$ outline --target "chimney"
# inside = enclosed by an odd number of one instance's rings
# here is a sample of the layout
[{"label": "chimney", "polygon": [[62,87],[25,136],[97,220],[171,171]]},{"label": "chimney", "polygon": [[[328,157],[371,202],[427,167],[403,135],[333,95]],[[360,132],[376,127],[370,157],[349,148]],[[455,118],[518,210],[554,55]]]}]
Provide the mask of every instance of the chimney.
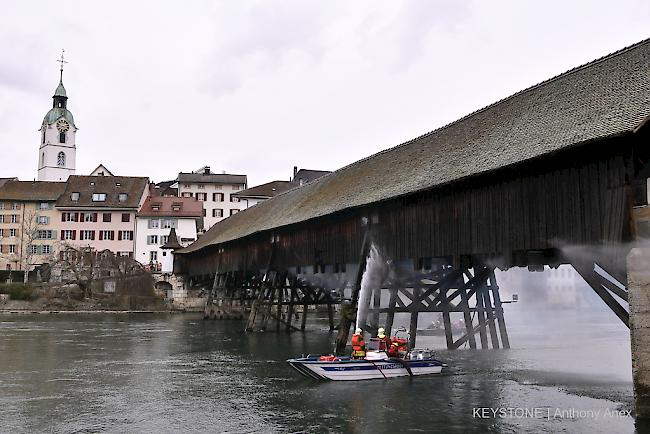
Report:
[{"label": "chimney", "polygon": [[298,170],[297,166],[294,166],[293,169],[293,178],[292,178],[295,182],[295,178],[297,174]]},{"label": "chimney", "polygon": [[210,166],[205,166],[204,169],[204,175],[209,175],[210,173]]}]

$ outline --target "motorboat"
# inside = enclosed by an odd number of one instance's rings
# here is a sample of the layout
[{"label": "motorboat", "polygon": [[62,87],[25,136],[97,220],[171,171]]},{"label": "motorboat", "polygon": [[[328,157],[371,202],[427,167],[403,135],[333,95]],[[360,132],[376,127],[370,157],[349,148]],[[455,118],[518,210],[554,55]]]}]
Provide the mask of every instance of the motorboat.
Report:
[{"label": "motorboat", "polygon": [[385,379],[398,377],[427,375],[432,374],[440,374],[447,365],[434,358],[431,350],[415,349],[407,353],[405,357],[389,357],[385,351],[369,350],[365,358],[357,359],[350,357],[338,357],[333,355],[311,356],[290,359],[286,362],[305,376],[320,380],[343,381],[348,381],[378,379]]}]

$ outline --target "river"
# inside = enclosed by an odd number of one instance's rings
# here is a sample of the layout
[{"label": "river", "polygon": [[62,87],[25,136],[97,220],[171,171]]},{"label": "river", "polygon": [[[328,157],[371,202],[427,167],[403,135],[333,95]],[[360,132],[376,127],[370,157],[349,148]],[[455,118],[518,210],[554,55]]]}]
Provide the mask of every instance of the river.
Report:
[{"label": "river", "polygon": [[[567,328],[566,322],[552,321],[540,326],[515,317],[509,324],[512,349],[495,351],[437,351],[437,356],[451,367],[441,376],[340,383],[320,383],[303,377],[286,365],[285,358],[303,353],[328,352],[335,337],[317,323],[309,333],[243,333],[241,321],[206,321],[192,314],[61,314],[57,315],[0,315],[0,432],[34,432],[88,433],[97,432],[309,432],[391,433],[400,432],[435,432],[458,433],[481,432],[635,432],[634,419],[624,414],[633,407],[628,330],[618,323],[582,320]],[[419,346],[439,347],[442,343],[439,337],[419,337]],[[503,412],[494,417],[487,409]]]}]

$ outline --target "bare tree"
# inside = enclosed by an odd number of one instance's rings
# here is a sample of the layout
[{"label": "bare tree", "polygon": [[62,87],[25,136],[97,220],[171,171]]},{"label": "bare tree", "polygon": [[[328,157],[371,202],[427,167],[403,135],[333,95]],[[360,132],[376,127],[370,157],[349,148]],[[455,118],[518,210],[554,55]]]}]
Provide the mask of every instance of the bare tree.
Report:
[{"label": "bare tree", "polygon": [[89,246],[73,246],[63,243],[59,253],[59,258],[55,263],[60,269],[62,280],[69,280],[77,284],[82,291],[84,298],[90,298],[92,295],[92,284],[95,274],[97,255],[94,249]]},{"label": "bare tree", "polygon": [[39,246],[33,243],[34,241],[42,238],[39,235],[39,213],[35,210],[29,210],[24,216],[22,224],[21,248],[22,254],[21,266],[23,267],[24,272],[23,279],[23,283],[28,283],[28,274],[33,265],[37,263],[35,260],[39,252],[38,250]]}]

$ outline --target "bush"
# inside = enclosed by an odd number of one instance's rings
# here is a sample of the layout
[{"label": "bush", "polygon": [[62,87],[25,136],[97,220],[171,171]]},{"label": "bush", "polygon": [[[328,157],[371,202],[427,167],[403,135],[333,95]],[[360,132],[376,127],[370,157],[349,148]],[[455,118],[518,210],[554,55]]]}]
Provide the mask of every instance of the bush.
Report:
[{"label": "bush", "polygon": [[28,284],[18,283],[14,283],[10,284],[0,284],[0,293],[9,294],[11,300],[31,300],[35,298],[34,290],[32,286]]}]

